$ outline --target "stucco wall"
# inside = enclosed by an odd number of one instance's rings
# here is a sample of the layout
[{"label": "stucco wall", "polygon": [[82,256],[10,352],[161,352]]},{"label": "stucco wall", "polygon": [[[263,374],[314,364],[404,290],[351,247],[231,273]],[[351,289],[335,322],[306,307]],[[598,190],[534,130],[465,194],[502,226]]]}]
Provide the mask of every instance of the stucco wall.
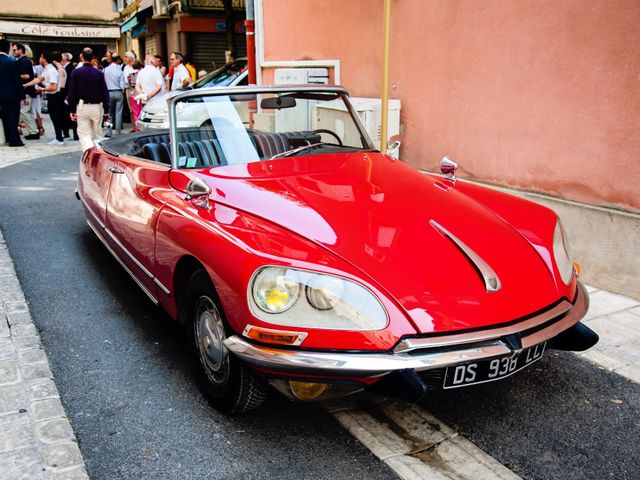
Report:
[{"label": "stucco wall", "polygon": [[65,19],[113,20],[118,17],[118,13],[113,11],[111,0],[85,0],[81,1],[59,0],[20,0],[14,1],[2,0],[1,4],[0,13],[4,16],[8,16],[12,15],[21,18],[32,17],[36,19],[39,17],[50,19],[54,18]]},{"label": "stucco wall", "polygon": [[[391,96],[402,100],[402,122],[404,126],[403,159],[419,168],[434,169],[442,156],[449,153],[461,163],[461,175],[526,189],[536,190],[583,202],[640,210],[640,22],[640,2],[633,0],[509,0],[487,0],[480,2],[445,0],[393,0],[392,5]],[[356,96],[380,96],[382,43],[382,1],[364,0],[298,0],[294,2],[263,0],[265,47],[265,60],[341,59],[341,82]]]}]

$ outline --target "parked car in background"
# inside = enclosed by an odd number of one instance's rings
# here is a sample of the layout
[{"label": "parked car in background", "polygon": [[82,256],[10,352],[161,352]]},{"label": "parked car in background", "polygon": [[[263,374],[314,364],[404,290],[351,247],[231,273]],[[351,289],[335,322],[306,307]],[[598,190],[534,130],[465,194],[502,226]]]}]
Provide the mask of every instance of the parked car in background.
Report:
[{"label": "parked car in background", "polygon": [[[239,86],[248,84],[248,76],[247,59],[243,57],[218,69],[211,72],[202,78],[193,83],[189,88],[194,89],[210,87],[218,87]],[[144,106],[136,123],[137,127],[141,131],[152,129],[165,129],[169,127],[168,112],[168,107],[167,100],[182,91],[180,90],[167,92],[157,96],[151,101]],[[208,114],[205,112],[196,112],[191,112],[203,121],[208,120]]]},{"label": "parked car in background", "polygon": [[[585,350],[597,342],[597,335],[580,322],[588,308],[588,295],[578,280],[562,225],[556,214],[543,206],[471,183],[456,181],[456,163],[444,158],[441,175],[421,173],[387,154],[375,150],[342,87],[310,86],[205,88],[183,91],[169,99],[171,129],[117,136],[84,153],[79,166],[78,190],[90,227],[153,302],[160,305],[185,328],[205,392],[223,412],[241,412],[258,406],[266,397],[269,385],[292,400],[310,401],[350,394],[373,386],[417,400],[433,389],[454,389],[505,378],[539,360],[548,349]],[[340,116],[322,104],[341,102]],[[258,108],[246,125],[243,116],[250,106]],[[209,119],[203,123],[193,111],[208,111]]]}]

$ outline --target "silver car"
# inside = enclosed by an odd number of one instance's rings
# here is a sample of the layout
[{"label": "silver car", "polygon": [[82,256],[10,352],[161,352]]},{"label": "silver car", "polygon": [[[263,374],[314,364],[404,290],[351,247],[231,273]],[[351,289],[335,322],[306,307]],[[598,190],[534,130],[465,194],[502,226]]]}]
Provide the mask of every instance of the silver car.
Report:
[{"label": "silver car", "polygon": [[[240,58],[235,61],[215,70],[193,83],[189,88],[192,89],[208,87],[228,87],[246,85],[248,84],[248,71],[246,58]],[[142,110],[136,124],[140,131],[144,131],[152,129],[169,129],[168,106],[167,100],[184,90],[175,90],[159,95],[152,101],[146,104]],[[209,117],[207,112],[202,110],[202,122],[198,123],[198,118],[191,119],[193,125],[199,125],[206,121]]]}]

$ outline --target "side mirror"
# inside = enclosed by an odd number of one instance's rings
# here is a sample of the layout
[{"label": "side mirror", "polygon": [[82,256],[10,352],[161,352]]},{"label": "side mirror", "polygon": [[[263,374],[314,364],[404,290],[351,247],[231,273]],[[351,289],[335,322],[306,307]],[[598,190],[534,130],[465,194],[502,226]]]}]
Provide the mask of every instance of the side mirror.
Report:
[{"label": "side mirror", "polygon": [[193,200],[195,205],[200,208],[207,209],[207,211],[210,207],[209,202],[209,196],[211,193],[211,187],[205,182],[199,178],[193,178],[188,184],[186,190],[187,195],[186,200]]},{"label": "side mirror", "polygon": [[398,152],[401,145],[402,144],[400,135],[393,135],[389,140],[390,142],[387,147],[387,154],[396,158],[398,158]]},{"label": "side mirror", "polygon": [[449,156],[442,157],[440,164],[440,168],[441,172],[445,177],[453,182],[457,181],[456,180],[456,173],[458,168],[458,164]]},{"label": "side mirror", "polygon": [[397,140],[392,143],[393,144],[388,145],[387,152],[388,155],[393,156],[397,158],[397,156],[399,149],[401,145],[401,141]]}]

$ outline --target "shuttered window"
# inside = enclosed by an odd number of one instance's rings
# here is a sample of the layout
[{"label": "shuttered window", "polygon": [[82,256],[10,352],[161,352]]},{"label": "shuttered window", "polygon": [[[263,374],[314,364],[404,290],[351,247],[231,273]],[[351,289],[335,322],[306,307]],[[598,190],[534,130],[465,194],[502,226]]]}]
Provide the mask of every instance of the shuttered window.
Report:
[{"label": "shuttered window", "polygon": [[[189,33],[190,49],[190,57],[198,70],[205,70],[208,72],[214,70],[214,62],[217,69],[225,64],[226,34],[222,33]],[[236,49],[238,58],[246,56],[246,35],[237,33],[235,36]]]}]

